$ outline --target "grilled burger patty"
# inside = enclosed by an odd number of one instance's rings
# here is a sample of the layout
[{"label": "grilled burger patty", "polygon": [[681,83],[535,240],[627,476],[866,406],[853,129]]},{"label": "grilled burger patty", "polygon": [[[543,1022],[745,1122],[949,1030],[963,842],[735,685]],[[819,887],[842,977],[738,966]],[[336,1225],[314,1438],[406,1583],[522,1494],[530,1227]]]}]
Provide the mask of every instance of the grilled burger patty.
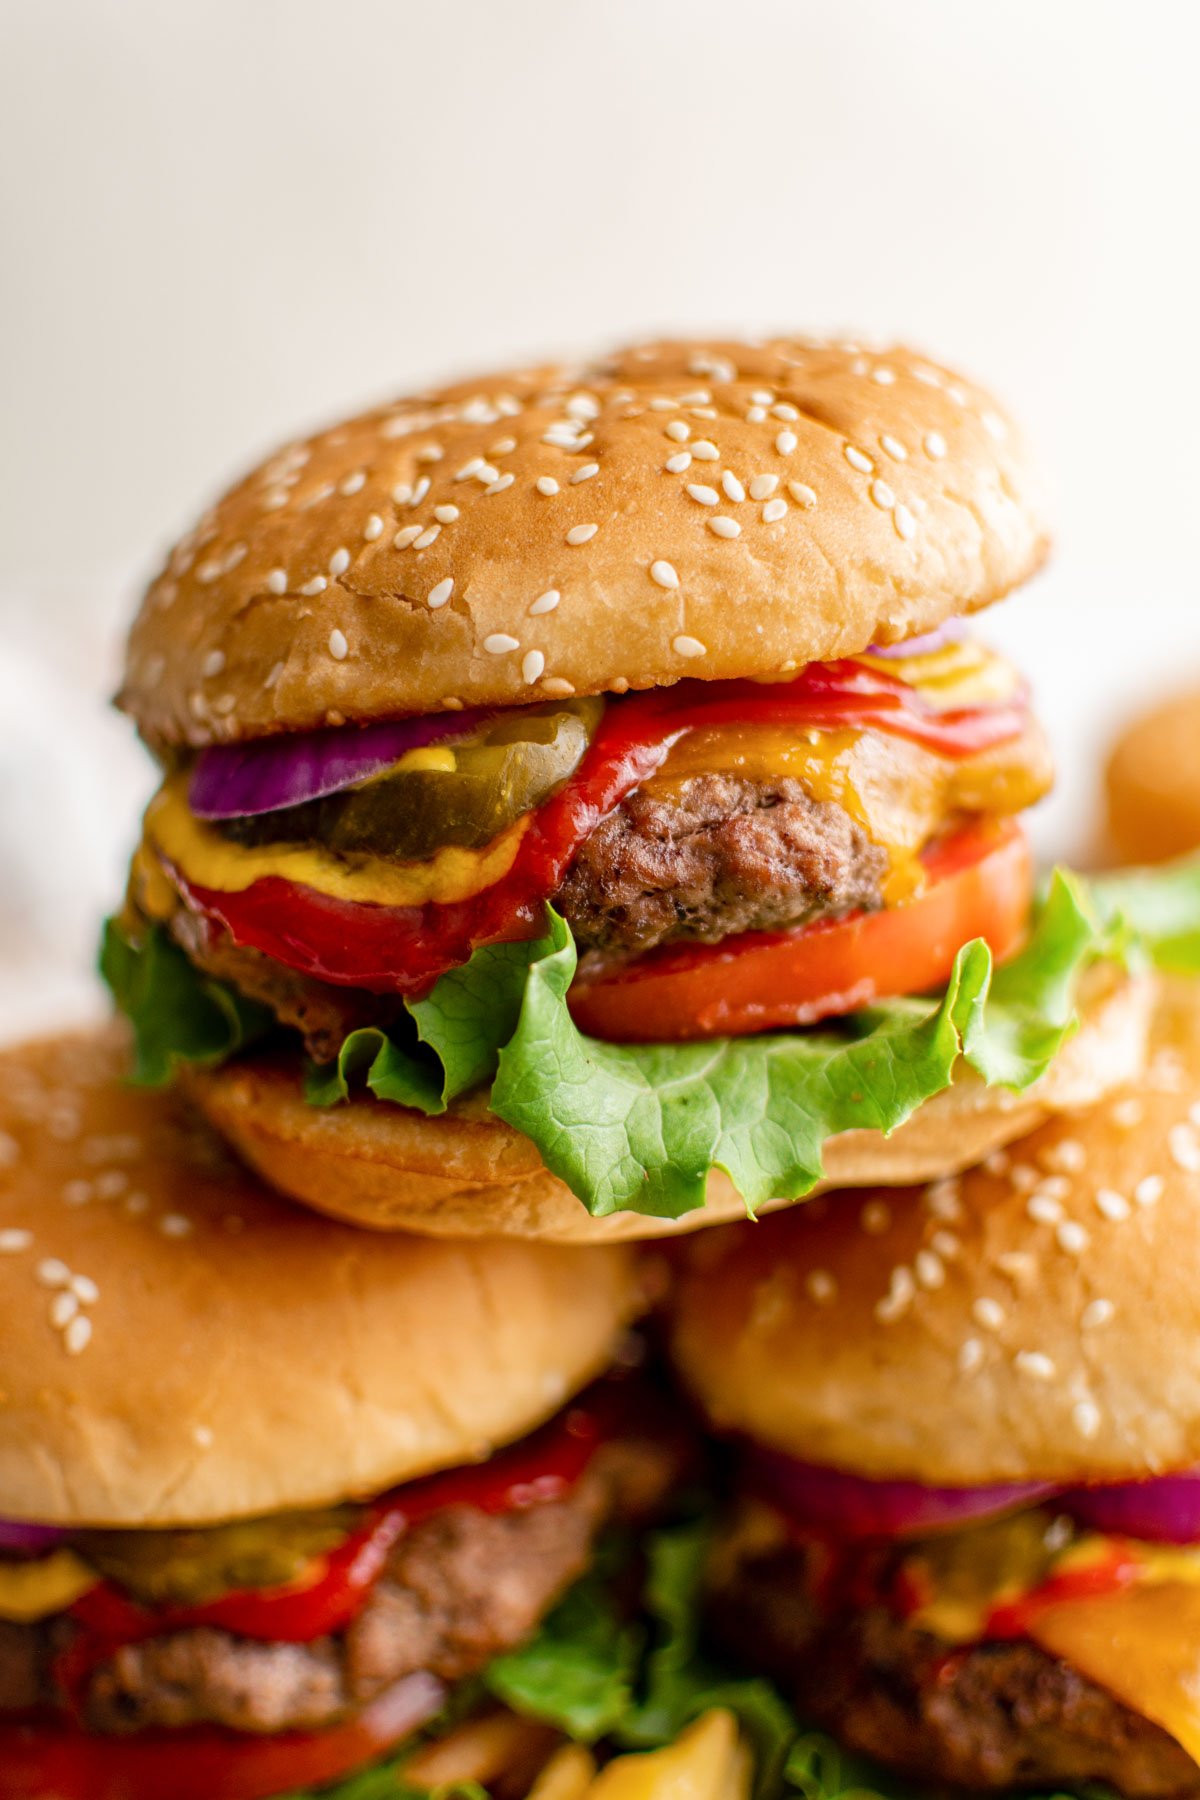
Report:
[{"label": "grilled burger patty", "polygon": [[[344,1632],[307,1643],[263,1642],[209,1627],[175,1631],[124,1646],[91,1673],[83,1698],[84,1719],[92,1729],[105,1734],[206,1723],[244,1732],[313,1731],[332,1725],[408,1674],[424,1670],[449,1684],[482,1669],[494,1656],[526,1639],[569,1584],[587,1568],[596,1534],[609,1519],[640,1514],[658,1502],[676,1472],[679,1446],[629,1439],[599,1448],[582,1478],[564,1499],[496,1516],[466,1505],[448,1506],[402,1537],[363,1610]],[[0,1714],[57,1703],[51,1661],[71,1642],[74,1626],[61,1617],[32,1625],[0,1624]]]},{"label": "grilled burger patty", "polygon": [[[693,777],[670,801],[647,790],[632,794],[581,846],[553,903],[570,923],[583,960],[615,960],[684,939],[710,943],[747,930],[783,928],[882,904],[880,886],[887,870],[887,856],[836,803],[814,801],[796,780],[753,781],[714,773]],[[369,1024],[387,1028],[403,1011],[398,999],[320,982],[292,971],[260,952],[236,946],[180,902],[167,929],[198,968],[270,1007],[282,1024],[300,1032],[316,1061],[330,1061],[348,1032]]]},{"label": "grilled burger patty", "polygon": [[1199,1800],[1200,1768],[1171,1736],[1062,1661],[1023,1639],[952,1648],[879,1605],[824,1616],[811,1597],[807,1556],[790,1545],[739,1561],[713,1596],[713,1630],[728,1647],[781,1682],[803,1712],[851,1748],[912,1776],[974,1791],[1108,1784],[1128,1800]]}]

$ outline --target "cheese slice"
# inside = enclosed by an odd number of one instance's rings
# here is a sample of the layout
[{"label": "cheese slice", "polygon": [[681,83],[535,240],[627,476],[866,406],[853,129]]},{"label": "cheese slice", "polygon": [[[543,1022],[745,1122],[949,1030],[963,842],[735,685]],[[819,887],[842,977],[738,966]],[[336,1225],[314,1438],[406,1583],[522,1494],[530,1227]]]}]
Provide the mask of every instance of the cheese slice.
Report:
[{"label": "cheese slice", "polygon": [[190,812],[186,776],[169,779],[151,801],[144,818],[144,840],[154,853],[175,867],[190,884],[223,892],[242,892],[260,879],[276,876],[336,899],[398,907],[430,903],[447,904],[467,899],[501,879],[512,866],[529,820],[528,814],[480,850],[447,845],[425,863],[399,863],[369,856],[343,856],[316,845],[245,846],[229,839]]},{"label": "cheese slice", "polygon": [[1045,1650],[1068,1663],[1122,1701],[1127,1707],[1159,1725],[1200,1763],[1200,1587],[1188,1582],[1142,1583],[1104,1596],[1073,1600],[1040,1610],[1028,1625],[1029,1636]]},{"label": "cheese slice", "polygon": [[0,1562],[0,1620],[27,1623],[64,1611],[97,1583],[98,1577],[70,1550],[60,1549],[47,1556],[28,1562]]},{"label": "cheese slice", "polygon": [[619,1757],[603,1769],[588,1789],[587,1800],[747,1800],[750,1781],[749,1757],[739,1738],[735,1717],[725,1710],[711,1710],[686,1729],[674,1743],[656,1751]]}]

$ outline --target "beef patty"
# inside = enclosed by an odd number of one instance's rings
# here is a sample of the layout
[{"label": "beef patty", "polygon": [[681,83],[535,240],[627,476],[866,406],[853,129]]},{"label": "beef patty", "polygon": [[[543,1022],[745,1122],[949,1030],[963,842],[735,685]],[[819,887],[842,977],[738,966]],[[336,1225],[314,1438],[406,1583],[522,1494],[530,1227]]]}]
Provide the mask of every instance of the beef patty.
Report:
[{"label": "beef patty", "polygon": [[[562,1500],[495,1516],[466,1505],[447,1506],[401,1538],[365,1607],[344,1632],[306,1643],[264,1642],[210,1627],[179,1630],[124,1646],[91,1673],[82,1700],[90,1728],[106,1734],[208,1723],[243,1732],[313,1731],[346,1717],[405,1675],[422,1670],[449,1684],[482,1669],[494,1656],[526,1639],[569,1584],[587,1568],[596,1534],[609,1519],[641,1515],[659,1501],[679,1470],[679,1443],[629,1439],[602,1446],[571,1493]],[[57,1702],[51,1661],[70,1642],[75,1627],[60,1617],[31,1626],[0,1625],[0,1713]]]},{"label": "beef patty", "polygon": [[1199,1800],[1200,1768],[1172,1737],[1067,1664],[1024,1639],[951,1648],[880,1606],[823,1615],[812,1600],[804,1551],[788,1546],[739,1561],[712,1598],[712,1628],[727,1646],[782,1683],[803,1715],[829,1730],[841,1743],[903,1773],[955,1789],[1004,1791],[1104,1783],[1129,1800]]},{"label": "beef patty", "polygon": [[[797,780],[752,781],[713,773],[686,780],[670,798],[654,786],[633,793],[582,844],[553,903],[571,924],[584,964],[622,960],[663,944],[686,940],[711,943],[740,932],[795,926],[860,908],[879,907],[887,854],[835,803],[814,801]],[[283,1025],[299,1032],[315,1061],[330,1061],[348,1033],[362,1026],[390,1027],[403,1012],[398,998],[327,984],[288,969],[257,950],[242,948],[180,902],[167,928],[198,968],[268,1006]]]}]

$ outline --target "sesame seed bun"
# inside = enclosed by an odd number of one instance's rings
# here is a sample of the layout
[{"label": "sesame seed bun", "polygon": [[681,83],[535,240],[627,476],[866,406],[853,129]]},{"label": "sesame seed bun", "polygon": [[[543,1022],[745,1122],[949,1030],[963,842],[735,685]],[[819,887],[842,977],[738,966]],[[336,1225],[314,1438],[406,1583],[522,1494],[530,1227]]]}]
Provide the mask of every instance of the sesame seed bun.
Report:
[{"label": "sesame seed bun", "polygon": [[154,745],[198,744],[391,716],[654,686],[692,675],[710,679],[767,674],[903,638],[993,602],[1036,570],[1048,549],[1032,476],[1018,432],[985,391],[910,351],[784,339],[761,343],[667,343],[626,350],[594,364],[512,370],[401,400],[284,448],[226,494],[172,553],[134,623],[120,702]]},{"label": "sesame seed bun", "polygon": [[1135,721],[1116,742],[1106,769],[1109,834],[1113,846],[1124,862],[1145,863],[1166,860],[1200,847],[1200,693],[1193,689],[1169,699]]},{"label": "sesame seed bun", "polygon": [[[297,1060],[282,1055],[244,1058],[214,1070],[188,1070],[182,1077],[197,1104],[244,1158],[276,1188],[326,1213],[368,1227],[453,1237],[502,1236],[580,1244],[666,1237],[746,1217],[746,1207],[726,1175],[712,1174],[705,1208],[674,1221],[627,1212],[594,1219],[561,1180],[546,1170],[532,1142],[487,1111],[486,1096],[473,1095],[441,1117],[431,1117],[362,1095],[328,1110],[304,1102]],[[965,1070],[953,1088],[927,1102],[888,1139],[876,1131],[853,1131],[828,1141],[824,1152],[829,1181],[841,1185],[906,1183],[965,1168],[1039,1122],[1048,1112],[1088,1104],[1141,1069],[1151,1005],[1151,984],[1097,972],[1079,1030],[1038,1084],[1022,1095],[987,1086]],[[791,1203],[769,1202],[764,1212]]]},{"label": "sesame seed bun", "polygon": [[533,1429],[608,1364],[622,1330],[642,1303],[642,1284],[630,1254],[615,1247],[585,1253],[548,1245],[373,1238],[290,1207],[268,1194],[176,1100],[127,1087],[124,1038],[111,1033],[49,1040],[0,1056],[0,1515],[68,1525],[202,1524],[367,1495],[427,1471],[473,1460]]},{"label": "sesame seed bun", "polygon": [[911,1479],[935,1485],[1127,1477],[1193,1467],[1200,1462],[1200,1001],[1200,988],[1180,985],[1167,994],[1158,1018],[1152,1059],[1143,1078],[1081,1117],[1056,1119],[966,1176],[900,1192],[839,1193],[755,1228],[711,1234],[695,1243],[677,1293],[672,1340],[677,1367],[716,1425],[803,1459],[870,1477]]}]

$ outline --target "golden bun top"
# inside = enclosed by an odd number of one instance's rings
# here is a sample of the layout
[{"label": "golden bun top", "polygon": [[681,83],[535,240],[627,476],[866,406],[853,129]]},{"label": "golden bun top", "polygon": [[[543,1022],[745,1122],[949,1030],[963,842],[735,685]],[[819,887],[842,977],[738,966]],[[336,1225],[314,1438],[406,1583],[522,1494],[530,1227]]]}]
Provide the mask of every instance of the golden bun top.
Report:
[{"label": "golden bun top", "polygon": [[177,1100],[124,1086],[125,1040],[111,1033],[47,1040],[0,1056],[0,1515],[52,1523],[124,1526],[210,1523],[372,1494],[421,1473],[474,1460],[536,1427],[610,1362],[622,1330],[642,1305],[642,1284],[630,1252],[615,1246],[586,1251],[541,1244],[448,1242],[371,1235],[319,1219],[271,1196]]},{"label": "golden bun top", "polygon": [[1115,743],[1106,770],[1109,835],[1114,848],[1125,862],[1142,863],[1164,861],[1200,848],[1200,692],[1195,688],[1167,699],[1133,722]]},{"label": "golden bun top", "polygon": [[673,1351],[682,1375],[716,1425],[805,1460],[865,1476],[955,1486],[1026,1480],[1117,1479],[1200,1465],[1200,987],[1180,985],[1165,998],[1146,1075],[1086,1114],[1049,1123],[970,1173],[916,1189],[835,1194],[759,1225],[709,1234],[690,1245],[673,1315]]},{"label": "golden bun top", "polygon": [[[583,1244],[675,1236],[746,1217],[745,1205],[729,1178],[718,1170],[709,1179],[705,1208],[672,1220],[627,1211],[594,1218],[563,1182],[546,1168],[532,1142],[488,1111],[484,1093],[471,1094],[434,1118],[360,1093],[335,1108],[315,1108],[304,1100],[298,1057],[285,1053],[244,1056],[218,1068],[185,1070],[184,1085],[211,1123],[273,1187],[331,1216],[378,1230],[400,1230],[450,1237],[503,1236]],[[1047,1113],[1089,1104],[1139,1071],[1144,1065],[1153,983],[1097,973],[1084,996],[1081,1025],[1040,1080],[1022,1095],[986,1085],[968,1069],[889,1136],[862,1128],[828,1140],[822,1155],[829,1185],[907,1184],[964,1168],[1037,1124]],[[763,1212],[794,1203],[772,1200]]]},{"label": "golden bun top", "polygon": [[1037,569],[1048,547],[1031,470],[1018,431],[986,391],[911,351],[791,338],[752,343],[668,342],[627,349],[594,363],[510,370],[400,400],[286,447],[228,491],[172,553],[133,626],[120,702],[154,745],[195,745],[471,705],[513,705],[562,696],[785,671],[909,636],[995,601]]}]

